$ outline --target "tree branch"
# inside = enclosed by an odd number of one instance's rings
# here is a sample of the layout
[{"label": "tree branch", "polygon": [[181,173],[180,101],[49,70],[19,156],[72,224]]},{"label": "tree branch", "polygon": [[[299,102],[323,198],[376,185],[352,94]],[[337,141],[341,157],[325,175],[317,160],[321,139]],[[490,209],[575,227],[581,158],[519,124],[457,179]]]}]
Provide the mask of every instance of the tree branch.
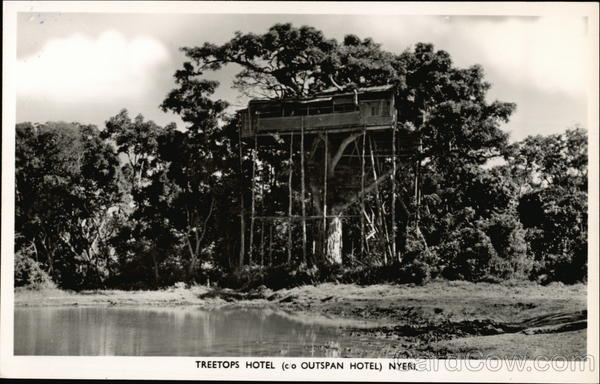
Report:
[{"label": "tree branch", "polygon": [[331,163],[329,170],[329,175],[332,176],[335,169],[335,168],[343,155],[344,152],[348,145],[355,141],[358,137],[362,136],[362,131],[361,133],[357,133],[348,137],[342,141],[342,142],[339,146],[337,151],[334,157],[332,158]]},{"label": "tree branch", "polygon": [[344,91],[344,88],[338,84],[337,83],[333,78],[333,75],[331,74],[328,75],[329,79],[333,86],[339,90],[340,91]]},{"label": "tree branch", "polygon": [[204,221],[202,233],[200,237],[197,241],[197,253],[199,245],[203,240],[205,236],[207,228],[207,224],[212,214],[214,206],[215,200],[214,196],[212,196],[209,211]]}]

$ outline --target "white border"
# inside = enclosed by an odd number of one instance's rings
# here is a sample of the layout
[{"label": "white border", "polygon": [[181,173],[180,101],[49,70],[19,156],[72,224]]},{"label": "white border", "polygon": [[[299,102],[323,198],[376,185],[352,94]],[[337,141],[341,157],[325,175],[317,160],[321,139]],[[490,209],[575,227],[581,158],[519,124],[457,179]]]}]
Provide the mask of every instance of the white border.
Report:
[{"label": "white border", "polygon": [[[598,378],[598,241],[598,138],[598,84],[598,3],[484,3],[412,2],[400,3],[378,2],[347,3],[343,2],[115,2],[58,2],[3,2],[3,17],[2,194],[2,235],[0,333],[0,377],[46,378],[173,379],[290,380],[375,381],[445,381],[488,382],[492,381],[597,382]],[[198,13],[297,14],[424,15],[538,15],[587,16],[589,21],[588,98],[589,166],[589,219],[588,348],[588,354],[595,356],[595,373],[576,372],[534,371],[517,373],[505,371],[417,372],[413,371],[384,373],[365,371],[332,371],[230,370],[204,370],[195,368],[195,357],[13,357],[13,312],[14,194],[14,147],[15,105],[16,22],[16,12],[59,12],[149,13]],[[271,360],[277,365],[284,361],[323,361],[323,359],[308,359],[280,358],[256,359],[238,358],[242,364],[247,360]],[[327,359],[343,361],[348,364],[352,361],[389,361],[385,359]]]}]

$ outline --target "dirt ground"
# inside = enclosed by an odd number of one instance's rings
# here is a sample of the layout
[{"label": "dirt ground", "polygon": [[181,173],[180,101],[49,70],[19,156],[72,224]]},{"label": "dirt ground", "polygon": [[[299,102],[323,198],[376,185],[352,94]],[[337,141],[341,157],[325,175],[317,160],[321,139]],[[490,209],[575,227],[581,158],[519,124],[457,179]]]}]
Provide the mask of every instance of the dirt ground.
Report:
[{"label": "dirt ground", "polygon": [[[403,285],[381,285],[361,286],[350,284],[324,284],[272,291],[264,287],[248,292],[197,286],[190,288],[174,288],[157,291],[85,291],[77,293],[54,290],[40,292],[21,289],[15,291],[15,306],[81,305],[145,305],[166,306],[185,305],[202,307],[243,306],[274,307],[302,315],[326,317],[334,323],[343,324],[349,335],[359,338],[366,336],[380,340],[382,345],[392,342],[404,346],[405,356],[396,354],[388,357],[447,357],[482,358],[481,354],[501,358],[533,358],[560,356],[569,359],[577,359],[586,354],[587,315],[586,306],[587,286],[583,284],[572,285],[552,284],[545,286],[527,282],[492,284],[440,280],[431,282],[423,286]],[[360,356],[362,351],[358,350],[353,355]]]}]

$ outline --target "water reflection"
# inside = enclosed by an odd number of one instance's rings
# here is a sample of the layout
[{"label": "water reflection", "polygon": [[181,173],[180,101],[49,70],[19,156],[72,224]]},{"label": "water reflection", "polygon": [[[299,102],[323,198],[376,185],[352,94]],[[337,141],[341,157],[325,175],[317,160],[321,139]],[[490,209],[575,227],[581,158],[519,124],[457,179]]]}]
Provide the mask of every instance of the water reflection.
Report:
[{"label": "water reflection", "polygon": [[344,357],[344,351],[353,346],[353,341],[345,335],[340,327],[333,325],[331,321],[326,322],[304,318],[300,322],[291,315],[267,309],[245,309],[235,308],[208,310],[185,308],[127,308],[105,307],[40,307],[40,308],[15,308],[15,355],[116,355],[191,356],[269,356]]}]

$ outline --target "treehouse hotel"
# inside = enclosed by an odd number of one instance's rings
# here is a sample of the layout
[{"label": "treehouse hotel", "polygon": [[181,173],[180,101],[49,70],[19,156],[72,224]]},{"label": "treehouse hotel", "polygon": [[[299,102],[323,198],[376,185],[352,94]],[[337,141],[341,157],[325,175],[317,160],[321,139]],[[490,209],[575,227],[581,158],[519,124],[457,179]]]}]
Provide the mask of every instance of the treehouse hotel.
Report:
[{"label": "treehouse hotel", "polygon": [[336,89],[323,92],[310,99],[252,100],[243,114],[243,122],[242,137],[247,138],[259,135],[282,134],[304,130],[305,133],[320,131],[339,132],[345,131],[390,129],[396,120],[396,110],[394,104],[394,87],[390,85],[376,87],[360,88],[355,91],[340,91]]},{"label": "treehouse hotel", "polygon": [[[294,244],[292,232],[297,224],[301,224],[302,244],[302,260],[321,255],[333,262],[341,262],[342,247],[341,234],[341,219],[349,220],[348,225],[360,225],[361,239],[356,246],[363,252],[370,246],[367,232],[365,195],[376,193],[378,204],[372,210],[385,217],[385,240],[388,258],[397,258],[396,239],[398,233],[396,221],[396,202],[403,207],[408,196],[403,196],[396,185],[397,180],[413,191],[418,204],[418,166],[415,167],[420,144],[417,132],[406,129],[404,124],[398,124],[398,112],[395,100],[396,88],[391,85],[343,90],[336,88],[322,92],[310,98],[287,98],[276,100],[251,100],[247,108],[241,111],[240,139],[254,146],[249,229],[242,218],[242,240],[248,230],[249,243],[248,256],[251,262],[257,239],[261,239],[259,249],[263,248],[264,231],[270,231],[276,223],[287,222],[288,242],[286,247],[289,262],[297,248]],[[287,202],[257,206],[255,200],[258,192],[254,184],[260,161],[258,147],[275,145],[289,153],[289,165]],[[400,180],[398,169],[401,165],[414,168],[417,176],[410,180]],[[381,188],[388,185],[390,202],[384,203]],[[261,164],[262,172],[272,173],[268,180],[276,178],[272,170],[262,169],[267,165]],[[272,205],[288,208],[287,212],[273,211]],[[347,208],[359,205],[361,209],[352,215]],[[408,213],[405,207],[403,215],[405,223]],[[307,220],[313,229],[307,232]],[[268,185],[260,188],[271,189]],[[255,223],[260,220],[260,227]]]}]

